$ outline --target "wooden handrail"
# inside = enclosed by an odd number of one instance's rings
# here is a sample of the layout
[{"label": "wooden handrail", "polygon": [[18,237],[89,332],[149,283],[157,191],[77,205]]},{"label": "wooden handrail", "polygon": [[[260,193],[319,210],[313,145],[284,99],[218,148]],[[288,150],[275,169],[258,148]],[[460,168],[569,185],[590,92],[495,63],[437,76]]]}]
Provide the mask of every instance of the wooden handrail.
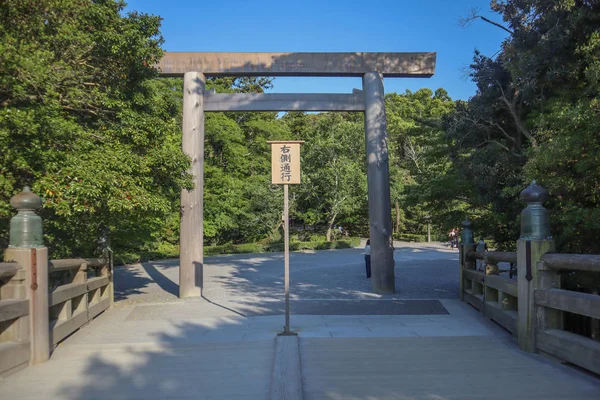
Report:
[{"label": "wooden handrail", "polygon": [[562,269],[589,272],[600,272],[600,255],[584,254],[569,254],[547,253],[541,257],[541,259],[547,267],[554,269]]},{"label": "wooden handrail", "polygon": [[484,253],[475,251],[469,251],[466,255],[467,259],[472,260],[483,260],[484,257]]},{"label": "wooden handrail", "polygon": [[494,252],[496,251],[485,252],[469,251],[467,254],[467,259],[472,260],[488,260],[492,262],[502,262],[517,263],[517,252]]},{"label": "wooden handrail", "polygon": [[101,258],[92,258],[88,259],[79,258],[75,259],[68,259],[50,260],[48,268],[50,273],[80,268],[82,264],[86,264],[90,268],[99,268],[104,267],[108,265],[108,260]]},{"label": "wooden handrail", "polygon": [[11,279],[17,272],[20,267],[18,263],[12,262],[8,262],[10,263],[0,263],[0,281],[7,281]]},{"label": "wooden handrail", "polygon": [[493,251],[485,253],[484,258],[487,261],[497,262],[501,262],[516,263],[517,261],[517,253],[515,252],[498,252]]}]

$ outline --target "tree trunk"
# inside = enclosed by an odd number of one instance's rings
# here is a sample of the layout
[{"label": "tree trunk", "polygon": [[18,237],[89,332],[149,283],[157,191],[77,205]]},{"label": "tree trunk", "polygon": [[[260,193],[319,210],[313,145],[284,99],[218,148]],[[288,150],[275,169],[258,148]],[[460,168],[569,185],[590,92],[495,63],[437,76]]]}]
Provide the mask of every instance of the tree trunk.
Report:
[{"label": "tree trunk", "polygon": [[331,241],[332,231],[332,229],[337,213],[333,213],[335,214],[332,214],[328,222],[328,228],[326,234],[326,239],[329,243]]},{"label": "tree trunk", "polygon": [[395,233],[399,234],[400,216],[400,209],[398,201],[396,201],[395,204],[396,216],[396,220]]}]

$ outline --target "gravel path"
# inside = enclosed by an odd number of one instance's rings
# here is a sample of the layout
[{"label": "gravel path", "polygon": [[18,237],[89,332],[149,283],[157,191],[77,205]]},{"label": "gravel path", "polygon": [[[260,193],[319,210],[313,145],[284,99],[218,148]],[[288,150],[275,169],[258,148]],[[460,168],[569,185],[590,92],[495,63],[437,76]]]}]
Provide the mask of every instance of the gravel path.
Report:
[{"label": "gravel path", "polygon": [[[291,253],[291,296],[292,300],[329,299],[453,299],[458,297],[458,252],[440,243],[407,243],[399,242],[395,244],[396,276],[396,293],[392,295],[380,295],[372,292],[370,280],[365,278],[363,252],[361,248],[353,249],[297,252]],[[260,302],[278,301],[283,298],[283,253],[266,253],[205,257],[203,295],[207,300],[220,302],[237,301]],[[115,269],[115,299],[123,306],[130,304],[176,302],[178,290],[178,260],[166,260],[119,267]]]}]

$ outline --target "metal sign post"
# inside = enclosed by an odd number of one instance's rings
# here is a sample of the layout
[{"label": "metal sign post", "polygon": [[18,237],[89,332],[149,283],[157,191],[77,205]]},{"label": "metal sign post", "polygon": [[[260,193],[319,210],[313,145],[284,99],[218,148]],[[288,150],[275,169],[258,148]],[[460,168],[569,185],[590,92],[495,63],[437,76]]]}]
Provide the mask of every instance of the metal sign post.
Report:
[{"label": "metal sign post", "polygon": [[305,141],[268,141],[271,145],[272,155],[272,184],[283,184],[284,190],[284,209],[283,213],[284,227],[284,254],[285,308],[285,325],[283,335],[293,335],[290,329],[289,285],[289,191],[288,184],[300,184],[300,146]]}]

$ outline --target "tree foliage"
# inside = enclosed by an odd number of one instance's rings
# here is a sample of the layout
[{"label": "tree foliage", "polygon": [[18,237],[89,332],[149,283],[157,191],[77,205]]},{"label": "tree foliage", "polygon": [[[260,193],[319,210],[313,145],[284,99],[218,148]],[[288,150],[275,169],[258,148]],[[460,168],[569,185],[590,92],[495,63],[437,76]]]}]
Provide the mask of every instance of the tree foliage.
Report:
[{"label": "tree foliage", "polygon": [[[109,229],[115,250],[137,252],[170,246],[174,250],[179,240],[179,193],[192,187],[187,171],[190,161],[181,150],[182,79],[157,77],[156,63],[162,55],[159,17],[136,12],[125,14],[122,0],[5,0],[0,7],[0,246],[6,246],[9,219],[13,214],[8,200],[28,183],[44,200],[45,237],[55,256],[90,255],[100,232]],[[477,232],[493,239],[501,247],[511,247],[519,233],[518,216],[524,205],[518,202],[518,194],[533,177],[550,190],[553,231],[562,250],[599,252],[600,184],[600,121],[600,6],[596,1],[550,0],[494,0],[490,4],[504,22],[487,21],[511,34],[492,58],[476,51],[469,73],[478,90],[469,101],[452,101],[445,89],[386,94],[392,211],[396,234],[423,235],[429,221],[438,235],[457,225],[466,215],[476,220]],[[296,225],[312,229],[328,240],[334,239],[334,226],[341,225],[352,235],[369,235],[363,115],[359,113],[207,113],[205,131],[205,244],[217,245],[276,241],[281,224],[282,189],[270,184],[270,139],[305,139],[302,151],[302,185],[291,187],[291,215]],[[208,78],[207,87],[223,93],[262,92],[275,84],[270,77]]]},{"label": "tree foliage", "polygon": [[460,179],[472,185],[477,201],[471,213],[478,219],[477,228],[501,245],[512,246],[518,235],[518,214],[524,205],[518,202],[518,194],[533,178],[549,189],[551,196],[548,206],[552,212],[553,231],[561,250],[600,252],[597,239],[600,229],[590,221],[598,219],[599,167],[598,114],[600,66],[599,38],[600,4],[596,1],[548,0],[493,0],[491,8],[500,14],[511,34],[505,41],[500,52],[493,59],[477,52],[471,67],[471,77],[477,85],[477,94],[467,102],[458,104],[457,110],[445,122],[445,128],[453,143],[454,162]]},{"label": "tree foliage", "polygon": [[98,231],[108,227],[115,243],[141,244],[163,225],[163,219],[173,211],[181,187],[191,187],[186,171],[189,161],[180,148],[179,86],[172,80],[155,80],[158,71],[153,67],[161,56],[160,18],[137,12],[122,15],[124,3],[118,1],[56,0],[9,0],[0,3],[0,105],[0,202],[0,218],[2,241],[5,245],[8,220],[12,213],[8,200],[28,183],[43,197],[46,238],[55,255],[75,255],[94,251]]}]

